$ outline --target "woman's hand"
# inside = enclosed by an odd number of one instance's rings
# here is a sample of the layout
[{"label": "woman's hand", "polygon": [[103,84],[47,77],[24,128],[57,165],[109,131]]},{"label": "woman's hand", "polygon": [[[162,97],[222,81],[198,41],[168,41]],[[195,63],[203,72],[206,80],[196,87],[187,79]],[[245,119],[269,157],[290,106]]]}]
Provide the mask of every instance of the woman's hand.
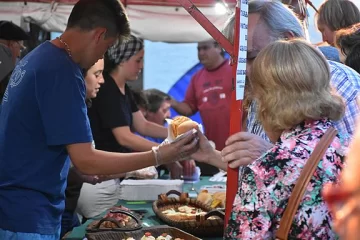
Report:
[{"label": "woman's hand", "polygon": [[214,148],[210,143],[209,141],[204,134],[200,132],[198,133],[199,141],[199,149],[193,154],[190,156],[196,161],[210,164],[210,158],[211,160],[214,156],[215,149]]}]

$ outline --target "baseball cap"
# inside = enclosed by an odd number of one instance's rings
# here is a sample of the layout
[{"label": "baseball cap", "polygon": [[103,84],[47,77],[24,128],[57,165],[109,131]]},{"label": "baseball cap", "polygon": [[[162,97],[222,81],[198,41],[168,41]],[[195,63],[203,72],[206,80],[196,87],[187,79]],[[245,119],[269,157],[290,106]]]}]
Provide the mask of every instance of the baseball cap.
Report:
[{"label": "baseball cap", "polygon": [[6,46],[2,44],[0,44],[0,83],[14,68],[14,64],[12,58],[11,50]]},{"label": "baseball cap", "polygon": [[3,20],[4,21],[0,21],[0,39],[11,40],[19,41],[22,40],[27,40],[30,38],[29,34],[25,32],[22,28],[13,23],[12,22]]}]

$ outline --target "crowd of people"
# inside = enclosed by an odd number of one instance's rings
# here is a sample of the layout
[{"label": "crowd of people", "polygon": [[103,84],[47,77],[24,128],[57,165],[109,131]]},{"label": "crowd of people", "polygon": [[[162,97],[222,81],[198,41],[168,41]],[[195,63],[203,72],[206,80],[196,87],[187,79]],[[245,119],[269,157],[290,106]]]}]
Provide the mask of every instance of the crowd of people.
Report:
[{"label": "crowd of people", "polygon": [[[136,90],[130,88],[127,83],[136,80],[143,68],[144,48],[143,40],[129,33],[131,24],[121,3],[116,0],[78,0],[71,12],[65,32],[57,39],[45,42],[17,61],[28,35],[19,27],[7,21],[0,22],[0,55],[12,60],[6,68],[0,65],[2,100],[0,111],[0,239],[37,239],[56,240],[80,224],[79,214],[85,219],[94,218],[117,203],[121,181],[126,178],[156,178],[161,169],[168,171],[172,179],[180,179],[186,174],[192,175],[198,165],[204,175],[212,175],[221,169],[240,168],[239,187],[223,239],[274,239],[293,189],[305,165],[325,134],[332,129],[336,129],[336,134],[322,156],[301,200],[290,229],[289,238],[300,239],[350,239],[357,234],[359,224],[358,187],[359,166],[357,156],[360,138],[358,92],[360,88],[360,10],[350,0],[327,0],[318,8],[316,23],[327,47],[310,44],[302,18],[280,1],[249,0],[247,56],[247,76],[244,111],[244,130],[229,137],[230,110],[232,85],[232,67],[220,45],[213,40],[198,43],[198,57],[203,66],[192,78],[183,101],[178,101],[158,89]],[[182,140],[172,143],[166,142],[171,107],[181,115],[190,116],[199,111],[204,127],[204,132],[188,133]],[[235,15],[231,15],[222,32],[230,41],[234,40]]]}]

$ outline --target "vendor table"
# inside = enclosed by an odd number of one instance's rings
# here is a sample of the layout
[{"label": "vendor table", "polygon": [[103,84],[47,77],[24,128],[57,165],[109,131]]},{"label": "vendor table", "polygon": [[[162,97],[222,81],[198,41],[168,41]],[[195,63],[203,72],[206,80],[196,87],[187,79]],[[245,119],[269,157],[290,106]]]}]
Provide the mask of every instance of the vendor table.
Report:
[{"label": "vendor table", "polygon": [[[142,220],[143,226],[146,227],[160,225],[165,225],[154,213],[152,209],[152,201],[126,201],[120,200],[117,205],[121,205],[128,208],[136,210],[139,209],[148,211]],[[74,228],[72,232],[65,237],[66,240],[81,240],[85,238],[86,227],[94,220],[89,220],[81,226]],[[209,177],[201,177],[200,181],[194,184],[193,185],[196,191],[200,190],[201,186],[207,185],[224,184],[226,183],[213,182],[209,182]],[[185,192],[191,193],[192,184],[185,183],[183,188]],[[219,240],[223,238],[204,238],[204,240]],[[104,213],[101,215],[105,215],[105,211]]]}]

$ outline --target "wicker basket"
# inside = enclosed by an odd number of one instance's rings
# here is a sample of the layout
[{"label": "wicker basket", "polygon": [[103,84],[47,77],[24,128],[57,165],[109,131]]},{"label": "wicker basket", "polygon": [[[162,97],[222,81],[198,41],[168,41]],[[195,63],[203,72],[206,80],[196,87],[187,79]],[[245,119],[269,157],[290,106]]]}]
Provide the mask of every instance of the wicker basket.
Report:
[{"label": "wicker basket", "polygon": [[[131,218],[132,224],[129,226],[125,226],[127,227],[120,226],[119,222],[115,219],[111,218],[103,218],[99,221],[95,221],[89,224],[86,230],[88,232],[96,232],[121,231],[121,232],[132,231],[138,230],[142,228],[142,224],[140,219],[134,214],[128,211],[120,210],[114,210],[113,213],[119,213],[130,216]],[[101,224],[106,221],[108,221],[113,223],[118,227],[114,228],[100,228]]]},{"label": "wicker basket", "polygon": [[[203,204],[203,203],[192,198],[189,198],[187,193],[180,193],[174,190],[167,193],[159,195],[159,199],[153,203],[153,210],[156,215],[164,222],[170,226],[175,227],[199,237],[219,237],[223,236],[224,228],[224,213],[221,211],[212,208],[208,205]],[[179,207],[186,205],[199,208],[207,212],[207,215],[202,215],[196,216],[196,220],[177,221],[169,218],[164,214],[162,212],[169,209]],[[179,196],[179,198],[167,198],[171,194],[175,194]],[[212,216],[217,216],[217,218],[207,219]]]},{"label": "wicker basket", "polygon": [[180,238],[186,240],[200,240],[200,239],[192,235],[173,227],[165,226],[156,226],[154,227],[150,227],[144,228],[140,230],[129,232],[116,232],[112,231],[104,232],[91,233],[87,233],[86,236],[88,240],[120,240],[125,239],[129,237],[133,237],[134,239],[139,240],[143,237],[146,232],[150,232],[156,238],[161,235],[161,234],[166,233],[170,235],[175,239],[176,238]]}]

